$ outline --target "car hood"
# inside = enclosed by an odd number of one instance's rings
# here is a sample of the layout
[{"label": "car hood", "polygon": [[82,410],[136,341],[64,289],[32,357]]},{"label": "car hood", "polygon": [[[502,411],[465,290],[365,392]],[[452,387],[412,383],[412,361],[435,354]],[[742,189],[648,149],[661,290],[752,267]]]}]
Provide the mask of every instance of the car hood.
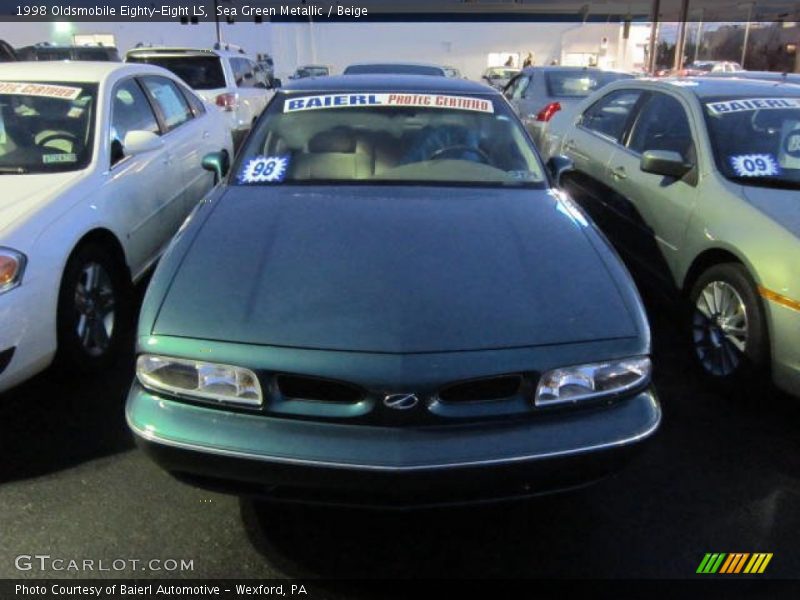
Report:
[{"label": "car hood", "polygon": [[751,186],[742,186],[742,193],[745,199],[752,205],[788,230],[794,235],[800,237],[800,203],[797,190],[789,189],[781,189]]},{"label": "car hood", "polygon": [[153,327],[153,334],[300,348],[391,353],[445,352],[532,346],[637,336],[639,330],[617,286],[629,283],[615,281],[588,236],[595,235],[546,190],[388,186],[264,187],[233,186],[223,195],[195,237],[173,277]]},{"label": "car hood", "polygon": [[3,191],[0,197],[0,236],[8,233],[26,219],[56,200],[63,191],[81,177],[82,172],[77,171],[62,173],[14,175],[5,174],[0,176],[0,185]]}]

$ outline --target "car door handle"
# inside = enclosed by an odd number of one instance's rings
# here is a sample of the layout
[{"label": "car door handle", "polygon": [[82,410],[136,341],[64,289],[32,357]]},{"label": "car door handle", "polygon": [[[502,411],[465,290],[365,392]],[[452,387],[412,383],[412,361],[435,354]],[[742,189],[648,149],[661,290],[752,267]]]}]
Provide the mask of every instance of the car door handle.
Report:
[{"label": "car door handle", "polygon": [[614,178],[619,180],[626,179],[627,175],[624,167],[620,166],[612,169],[611,174]]}]

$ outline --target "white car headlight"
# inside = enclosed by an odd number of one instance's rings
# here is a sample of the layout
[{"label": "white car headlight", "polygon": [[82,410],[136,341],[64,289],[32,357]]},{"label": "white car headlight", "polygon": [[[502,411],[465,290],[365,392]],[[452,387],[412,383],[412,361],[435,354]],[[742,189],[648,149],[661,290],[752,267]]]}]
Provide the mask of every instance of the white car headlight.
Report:
[{"label": "white car headlight", "polygon": [[138,357],[136,373],[138,379],[144,387],[153,390],[186,397],[254,407],[260,406],[262,402],[262,391],[257,377],[251,370],[240,367],[144,354]]},{"label": "white car headlight", "polygon": [[535,405],[546,406],[567,403],[573,403],[608,395],[619,394],[643,385],[649,378],[651,373],[651,361],[649,357],[638,357],[626,359],[555,369],[544,373],[538,384],[535,397]]},{"label": "white car headlight", "polygon": [[26,256],[12,249],[0,247],[0,294],[8,291],[20,285],[25,267],[26,263]]}]

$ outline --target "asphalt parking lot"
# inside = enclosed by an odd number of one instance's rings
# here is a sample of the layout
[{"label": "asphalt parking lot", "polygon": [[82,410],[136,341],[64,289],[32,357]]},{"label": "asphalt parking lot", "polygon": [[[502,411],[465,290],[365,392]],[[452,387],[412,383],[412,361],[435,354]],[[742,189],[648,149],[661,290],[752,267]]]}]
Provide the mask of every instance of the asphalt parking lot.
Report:
[{"label": "asphalt parking lot", "polygon": [[192,559],[194,570],[171,572],[127,569],[102,576],[221,578],[320,577],[554,577],[692,578],[705,552],[774,552],[774,557],[763,577],[796,577],[800,570],[800,513],[796,508],[800,499],[800,403],[770,390],[745,402],[732,402],[699,384],[675,327],[675,317],[660,303],[649,301],[655,346],[656,383],[665,412],[661,431],[641,456],[621,474],[578,492],[501,505],[386,513],[359,510],[299,507],[275,509],[189,487],[166,476],[136,449],[124,421],[124,398],[133,373],[131,354],[114,369],[92,380],[64,378],[49,371],[0,398],[0,577],[84,577],[102,574],[15,569],[15,557],[22,554],[46,554],[67,559]]}]

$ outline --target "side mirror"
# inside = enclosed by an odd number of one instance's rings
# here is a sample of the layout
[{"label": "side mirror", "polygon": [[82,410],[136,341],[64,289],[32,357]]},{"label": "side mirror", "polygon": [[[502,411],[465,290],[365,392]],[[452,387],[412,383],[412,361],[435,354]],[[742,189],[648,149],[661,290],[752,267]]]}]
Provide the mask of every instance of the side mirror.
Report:
[{"label": "side mirror", "polygon": [[225,151],[216,151],[205,155],[202,160],[202,168],[215,174],[215,184],[225,177],[230,167],[228,153]]},{"label": "side mirror", "polygon": [[681,178],[694,166],[686,162],[678,152],[663,150],[648,150],[643,153],[640,164],[640,169],[644,172],[676,178]]},{"label": "side mirror", "polygon": [[561,187],[562,183],[562,178],[565,173],[574,169],[574,164],[571,159],[563,155],[554,155],[546,162],[546,167],[557,187]]},{"label": "side mirror", "polygon": [[124,155],[131,156],[153,151],[161,148],[164,144],[162,138],[153,132],[140,130],[127,131],[123,141],[123,145]]}]

